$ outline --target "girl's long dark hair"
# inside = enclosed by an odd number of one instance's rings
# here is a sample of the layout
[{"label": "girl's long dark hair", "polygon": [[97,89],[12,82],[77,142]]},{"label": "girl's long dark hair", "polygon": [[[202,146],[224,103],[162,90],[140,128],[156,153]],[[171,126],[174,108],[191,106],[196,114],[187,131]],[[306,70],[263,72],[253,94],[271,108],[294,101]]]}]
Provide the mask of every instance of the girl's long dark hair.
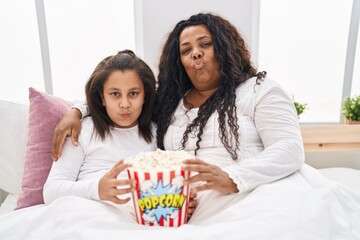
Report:
[{"label": "girl's long dark hair", "polygon": [[139,58],[130,50],[124,50],[115,55],[106,57],[96,67],[85,86],[86,99],[89,109],[90,116],[92,117],[94,124],[94,132],[103,139],[109,134],[112,127],[113,127],[113,123],[107,113],[105,108],[102,103],[103,89],[104,84],[112,72],[117,71],[125,71],[130,70],[136,72],[144,85],[145,96],[143,108],[138,120],[139,135],[149,143],[153,139],[151,120],[152,112],[155,99],[155,87],[156,81],[153,73],[149,66],[144,61]]},{"label": "girl's long dark hair", "polygon": [[217,91],[200,106],[197,117],[188,125],[186,130],[183,135],[182,144],[183,149],[187,141],[189,133],[195,132],[197,137],[196,150],[200,149],[200,145],[202,138],[203,130],[210,116],[216,111],[218,112],[219,131],[219,135],[224,146],[235,161],[237,158],[237,150],[239,147],[239,127],[237,123],[237,116],[235,103],[236,95],[235,91],[238,86],[250,78],[256,76],[261,79],[263,74],[257,74],[256,68],[252,65],[250,53],[243,38],[235,27],[228,21],[217,15],[200,13],[178,23],[168,37],[164,45],[159,65],[158,86],[156,97],[153,117],[157,124],[157,142],[159,148],[164,149],[164,136],[172,120],[172,116],[178,105],[181,98],[183,98],[186,92],[193,86],[182,64],[180,59],[179,38],[181,33],[186,27],[196,25],[205,25],[211,34],[215,53],[219,66],[221,80]]}]

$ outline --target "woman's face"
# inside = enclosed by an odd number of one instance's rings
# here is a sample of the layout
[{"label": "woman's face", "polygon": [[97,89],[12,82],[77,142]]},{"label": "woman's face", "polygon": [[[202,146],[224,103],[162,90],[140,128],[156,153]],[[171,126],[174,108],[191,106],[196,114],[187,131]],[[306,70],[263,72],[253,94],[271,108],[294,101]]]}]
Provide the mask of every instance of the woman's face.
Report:
[{"label": "woman's face", "polygon": [[108,115],[113,122],[115,127],[124,128],[129,128],[135,126],[142,111],[144,100],[145,95],[143,83],[136,72],[131,70],[127,70],[125,71],[115,71],[110,74],[108,78],[105,82],[103,88],[103,97],[102,102],[106,109]]},{"label": "woman's face", "polygon": [[180,47],[179,45],[180,51],[181,61],[193,85],[196,89],[200,91],[204,91],[212,89],[216,89],[219,85],[220,79],[219,66],[215,54],[212,38],[210,33],[208,29],[205,25],[196,25],[187,27],[181,32],[179,39]]}]

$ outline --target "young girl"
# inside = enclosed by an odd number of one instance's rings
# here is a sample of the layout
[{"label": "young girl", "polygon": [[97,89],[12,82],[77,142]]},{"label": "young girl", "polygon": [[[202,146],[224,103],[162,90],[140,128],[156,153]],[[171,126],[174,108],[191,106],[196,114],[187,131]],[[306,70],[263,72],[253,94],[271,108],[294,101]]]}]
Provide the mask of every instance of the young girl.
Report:
[{"label": "young girl", "polygon": [[155,95],[155,78],[152,71],[146,63],[140,59],[131,50],[124,50],[113,56],[107,57],[98,64],[87,83],[85,89],[89,112],[89,116],[84,118],[82,122],[82,130],[79,136],[78,146],[73,146],[70,139],[66,140],[60,161],[54,162],[43,190],[44,200],[47,205],[59,197],[71,195],[97,200],[105,200],[120,204],[127,203],[131,197],[124,197],[133,190],[134,184],[125,174],[125,170],[129,165],[120,160],[142,151],[151,151],[156,149],[156,143],[154,139],[155,127],[151,122],[151,118]]}]

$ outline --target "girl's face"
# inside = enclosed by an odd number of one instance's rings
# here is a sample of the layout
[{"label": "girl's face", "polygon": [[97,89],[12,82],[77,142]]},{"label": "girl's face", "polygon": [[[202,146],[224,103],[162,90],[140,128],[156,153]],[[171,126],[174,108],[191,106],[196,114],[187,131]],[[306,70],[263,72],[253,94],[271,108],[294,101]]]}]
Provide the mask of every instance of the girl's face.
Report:
[{"label": "girl's face", "polygon": [[115,71],[110,74],[108,78],[105,82],[103,88],[103,97],[102,102],[106,109],[108,115],[113,122],[115,127],[122,128],[129,128],[135,126],[142,111],[145,95],[143,83],[136,72],[132,70],[127,70],[123,71]]},{"label": "girl's face", "polygon": [[179,38],[180,48],[181,63],[182,63],[194,87],[198,90],[203,91],[216,89],[219,85],[220,79],[219,66],[215,54],[212,38],[210,33],[208,29],[205,25],[193,25],[185,28],[181,33]]}]

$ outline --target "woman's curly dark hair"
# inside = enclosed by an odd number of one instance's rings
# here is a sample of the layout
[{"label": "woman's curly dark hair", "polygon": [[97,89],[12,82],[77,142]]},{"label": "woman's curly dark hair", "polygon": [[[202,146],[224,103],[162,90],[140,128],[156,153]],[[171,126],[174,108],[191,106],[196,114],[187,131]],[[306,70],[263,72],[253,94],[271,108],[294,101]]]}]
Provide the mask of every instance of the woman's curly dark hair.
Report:
[{"label": "woman's curly dark hair", "polygon": [[[158,86],[155,103],[153,118],[157,125],[157,143],[159,148],[164,149],[164,136],[171,122],[172,116],[181,98],[183,98],[187,91],[193,86],[180,60],[179,38],[182,31],[187,27],[195,25],[205,25],[211,34],[215,53],[219,66],[221,80],[217,91],[200,106],[197,117],[188,125],[182,140],[182,146],[184,149],[189,133],[195,132],[197,139],[195,154],[200,147],[201,137],[205,125],[210,116],[216,111],[218,112],[219,131],[219,135],[223,144],[234,160],[237,159],[237,150],[239,147],[239,137],[235,102],[236,96],[235,92],[237,87],[242,83],[252,77],[257,76],[261,79],[261,74],[257,75],[257,71],[251,61],[250,53],[243,38],[235,27],[228,21],[219,16],[209,13],[201,13],[192,16],[186,20],[180,21],[169,35],[164,45],[159,65]],[[228,126],[231,132],[227,131]]]}]

